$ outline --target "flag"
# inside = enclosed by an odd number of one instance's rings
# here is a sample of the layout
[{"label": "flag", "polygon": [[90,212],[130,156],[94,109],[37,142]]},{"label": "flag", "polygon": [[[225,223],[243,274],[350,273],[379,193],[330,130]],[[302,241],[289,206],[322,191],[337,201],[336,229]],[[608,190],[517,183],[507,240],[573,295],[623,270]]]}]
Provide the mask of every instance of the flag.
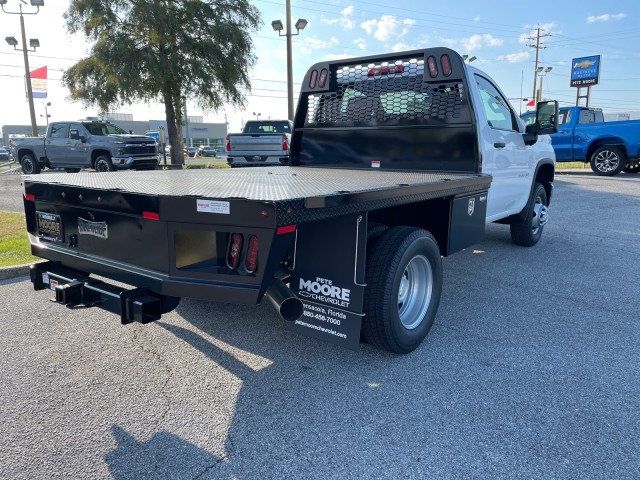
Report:
[{"label": "flag", "polygon": [[535,100],[532,99],[532,100],[527,103],[526,104],[526,108],[528,111],[536,109],[535,108]]},{"label": "flag", "polygon": [[45,66],[30,72],[30,76],[32,85],[33,98],[47,98],[47,66]]}]

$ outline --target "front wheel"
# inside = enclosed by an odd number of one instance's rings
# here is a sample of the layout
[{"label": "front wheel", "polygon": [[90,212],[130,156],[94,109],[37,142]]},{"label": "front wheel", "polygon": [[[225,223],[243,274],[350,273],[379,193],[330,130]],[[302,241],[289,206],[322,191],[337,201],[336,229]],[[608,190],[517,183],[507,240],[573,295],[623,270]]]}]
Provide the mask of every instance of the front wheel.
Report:
[{"label": "front wheel", "polygon": [[32,154],[24,154],[20,161],[22,172],[27,175],[35,174],[39,174],[41,170],[39,163],[37,162]]},{"label": "front wheel", "polygon": [[392,227],[383,232],[372,242],[366,265],[366,287],[364,297],[363,335],[367,342],[394,353],[405,354],[417,348],[431,329],[439,305],[442,288],[443,272],[439,248],[433,236],[425,230],[409,227]]},{"label": "front wheel", "polygon": [[521,221],[515,222],[510,224],[510,231],[512,240],[516,245],[529,247],[534,245],[540,240],[544,227],[548,220],[548,202],[546,190],[543,185],[539,183],[535,183],[533,190],[526,207]]},{"label": "front wheel", "polygon": [[626,155],[620,147],[612,146],[603,146],[596,149],[591,156],[590,165],[593,172],[600,176],[614,176],[621,172],[625,167],[627,163]]},{"label": "front wheel", "polygon": [[101,155],[96,158],[95,165],[95,170],[98,172],[110,172],[115,170],[111,160],[107,155]]}]

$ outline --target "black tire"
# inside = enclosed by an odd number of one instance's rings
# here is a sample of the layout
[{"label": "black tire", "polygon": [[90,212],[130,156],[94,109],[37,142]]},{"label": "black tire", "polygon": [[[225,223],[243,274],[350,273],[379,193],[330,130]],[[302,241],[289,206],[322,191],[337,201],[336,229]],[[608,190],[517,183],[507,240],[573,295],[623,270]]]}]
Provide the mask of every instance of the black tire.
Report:
[{"label": "black tire", "polygon": [[592,154],[590,160],[590,165],[593,172],[600,176],[614,176],[621,172],[626,167],[627,159],[625,152],[620,147],[614,146],[603,146],[596,149]]},{"label": "black tire", "polygon": [[64,168],[64,171],[67,173],[76,173],[80,172],[81,169],[79,168]]},{"label": "black tire", "polygon": [[111,160],[107,155],[100,155],[96,158],[94,167],[97,172],[110,172],[115,170]]},{"label": "black tire", "polygon": [[439,305],[442,288],[442,261],[437,243],[432,235],[425,230],[409,227],[392,227],[383,232],[373,241],[368,255],[365,276],[367,285],[364,295],[364,306],[363,333],[367,342],[394,353],[405,354],[410,352],[420,345],[431,328]]},{"label": "black tire", "polygon": [[510,229],[512,241],[517,245],[521,246],[530,247],[534,245],[540,240],[544,227],[548,220],[548,202],[546,190],[543,185],[535,182],[534,187],[524,212],[523,217],[523,221],[510,223]]},{"label": "black tire", "polygon": [[369,243],[390,227],[382,223],[372,222],[368,222],[367,241]]},{"label": "black tire", "polygon": [[21,167],[24,174],[28,175],[35,174],[39,174],[41,170],[39,163],[35,159],[32,154],[24,154],[20,160]]}]

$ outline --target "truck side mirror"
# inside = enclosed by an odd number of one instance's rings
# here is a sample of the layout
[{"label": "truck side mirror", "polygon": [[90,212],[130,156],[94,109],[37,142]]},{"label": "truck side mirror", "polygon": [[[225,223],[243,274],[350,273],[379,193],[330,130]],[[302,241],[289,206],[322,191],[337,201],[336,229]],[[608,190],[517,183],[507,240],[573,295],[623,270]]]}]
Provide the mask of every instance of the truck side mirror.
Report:
[{"label": "truck side mirror", "polygon": [[79,140],[83,143],[86,142],[86,138],[82,135],[80,135],[79,131],[76,129],[71,129],[69,135],[70,138],[75,140]]},{"label": "truck side mirror", "polygon": [[550,134],[557,133],[558,129],[558,105],[557,101],[545,101],[537,103],[535,121],[531,124],[526,126],[526,133],[537,135],[544,134]]}]

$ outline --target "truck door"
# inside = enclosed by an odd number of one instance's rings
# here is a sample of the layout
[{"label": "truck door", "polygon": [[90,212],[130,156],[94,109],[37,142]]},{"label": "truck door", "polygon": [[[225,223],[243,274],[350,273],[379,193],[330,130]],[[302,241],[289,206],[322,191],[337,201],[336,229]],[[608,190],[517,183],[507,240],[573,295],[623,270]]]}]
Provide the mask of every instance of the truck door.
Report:
[{"label": "truck door", "polygon": [[81,161],[78,157],[78,153],[74,147],[76,141],[69,138],[69,123],[56,123],[51,125],[50,135],[46,138],[45,143],[46,154],[51,167],[54,168],[61,166],[71,166],[76,165]]},{"label": "truck door", "polygon": [[558,127],[558,132],[551,136],[552,140],[552,144],[555,152],[557,161],[572,161],[574,158],[573,146],[574,142],[574,128],[577,123],[577,120],[572,119],[572,109],[562,110],[559,112]]},{"label": "truck door", "polygon": [[531,164],[534,156],[525,144],[516,115],[509,103],[499,90],[491,81],[484,77],[476,74],[475,80],[478,87],[479,99],[481,105],[478,109],[480,115],[484,116],[485,121],[481,121],[480,145],[483,161],[483,173],[490,173],[493,177],[492,186],[489,190],[489,195],[487,209],[487,219],[491,222],[491,217],[512,211],[519,211],[523,206],[529,194],[531,179]]}]

